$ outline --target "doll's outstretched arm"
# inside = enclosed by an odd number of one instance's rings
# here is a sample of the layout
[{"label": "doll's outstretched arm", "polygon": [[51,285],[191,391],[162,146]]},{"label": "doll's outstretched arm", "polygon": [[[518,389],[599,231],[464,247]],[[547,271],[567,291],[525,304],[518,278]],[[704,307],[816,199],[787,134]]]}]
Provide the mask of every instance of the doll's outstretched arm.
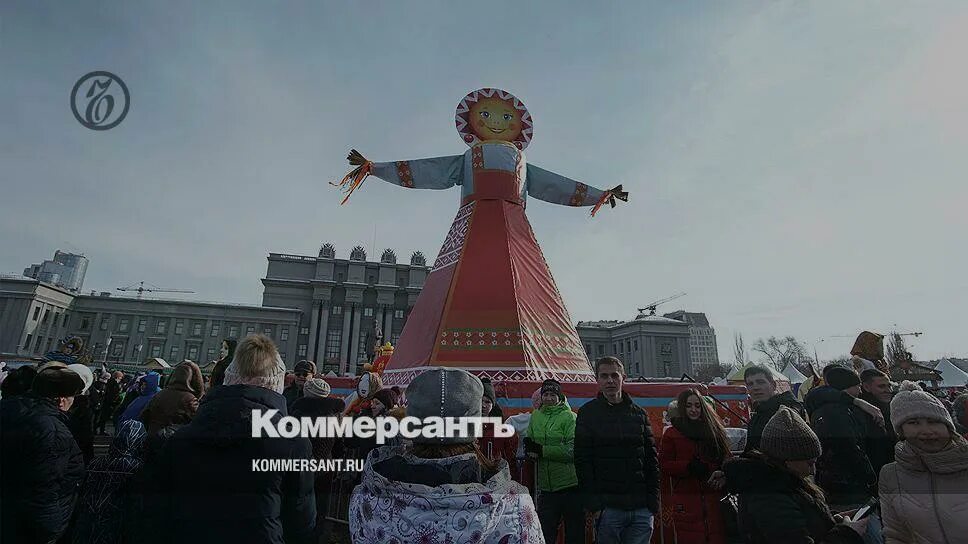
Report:
[{"label": "doll's outstretched arm", "polygon": [[347,157],[351,165],[356,166],[340,182],[332,184],[342,187],[346,195],[342,203],[346,202],[351,194],[371,175],[393,184],[408,188],[431,189],[445,189],[461,183],[463,156],[459,155],[390,162],[373,162],[368,160],[354,148]]},{"label": "doll's outstretched arm", "polygon": [[628,201],[628,193],[623,190],[621,185],[609,190],[599,189],[530,164],[527,167],[527,191],[529,195],[540,200],[556,204],[579,207],[594,206],[591,213],[593,217],[601,207],[607,203],[614,207],[616,199],[624,201]]}]

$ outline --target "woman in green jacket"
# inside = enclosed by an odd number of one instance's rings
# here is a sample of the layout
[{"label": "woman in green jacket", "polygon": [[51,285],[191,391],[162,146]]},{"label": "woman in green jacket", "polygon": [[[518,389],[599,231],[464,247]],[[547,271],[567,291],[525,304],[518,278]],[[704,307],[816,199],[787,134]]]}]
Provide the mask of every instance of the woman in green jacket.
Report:
[{"label": "woman in green jacket", "polygon": [[526,454],[536,461],[537,511],[546,543],[556,542],[559,523],[564,519],[566,544],[584,543],[584,514],[581,498],[578,493],[578,483],[574,462],[574,445],[576,418],[562,392],[560,383],[550,379],[544,381],[541,388],[541,406],[531,416],[527,436],[524,440]]}]

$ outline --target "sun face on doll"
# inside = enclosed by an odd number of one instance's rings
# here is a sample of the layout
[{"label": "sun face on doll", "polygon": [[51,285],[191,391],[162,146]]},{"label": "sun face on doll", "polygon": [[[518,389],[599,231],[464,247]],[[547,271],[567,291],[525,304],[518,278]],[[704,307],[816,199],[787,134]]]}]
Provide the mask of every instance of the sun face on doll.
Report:
[{"label": "sun face on doll", "polygon": [[469,120],[474,133],[483,141],[513,141],[520,136],[522,128],[520,113],[510,104],[504,100],[492,97],[481,99],[470,108]]}]

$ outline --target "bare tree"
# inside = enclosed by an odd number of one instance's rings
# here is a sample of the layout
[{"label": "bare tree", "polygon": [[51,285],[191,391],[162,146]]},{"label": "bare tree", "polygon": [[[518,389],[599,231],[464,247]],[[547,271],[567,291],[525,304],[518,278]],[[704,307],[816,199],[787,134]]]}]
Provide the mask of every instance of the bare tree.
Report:
[{"label": "bare tree", "polygon": [[890,339],[887,348],[886,358],[888,363],[891,367],[896,366],[903,360],[912,360],[902,336],[896,332],[895,332],[890,335]]},{"label": "bare tree", "polygon": [[812,362],[812,358],[808,355],[806,345],[792,336],[780,338],[770,336],[768,339],[759,339],[750,347],[753,351],[761,354],[764,358],[763,362],[772,366],[778,371],[782,371],[787,364],[802,365]]},{"label": "bare tree", "polygon": [[734,364],[738,367],[745,365],[749,360],[749,354],[745,346],[744,338],[741,333],[734,333]]}]

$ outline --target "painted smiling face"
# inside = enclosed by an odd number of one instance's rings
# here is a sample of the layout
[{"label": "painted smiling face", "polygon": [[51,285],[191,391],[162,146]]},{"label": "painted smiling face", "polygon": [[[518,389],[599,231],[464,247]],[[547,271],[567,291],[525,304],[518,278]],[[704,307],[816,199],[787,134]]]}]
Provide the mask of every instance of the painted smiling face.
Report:
[{"label": "painted smiling face", "polygon": [[522,128],[520,113],[510,104],[504,100],[494,97],[481,99],[470,108],[469,122],[474,132],[482,141],[514,141],[520,136]]}]

